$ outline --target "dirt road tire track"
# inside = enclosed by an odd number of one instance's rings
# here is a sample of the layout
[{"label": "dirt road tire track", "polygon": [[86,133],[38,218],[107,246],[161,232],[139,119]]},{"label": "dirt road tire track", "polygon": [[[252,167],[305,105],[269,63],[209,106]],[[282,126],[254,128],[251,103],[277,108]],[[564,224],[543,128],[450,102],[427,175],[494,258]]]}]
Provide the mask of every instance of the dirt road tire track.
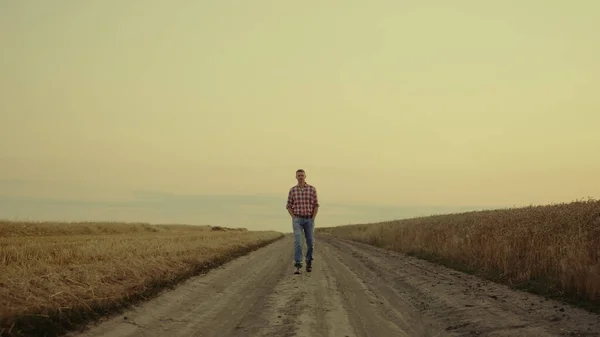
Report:
[{"label": "dirt road tire track", "polygon": [[366,336],[600,336],[600,317],[596,315],[526,293],[513,291],[505,287],[411,257],[358,243],[322,236],[317,237],[313,272],[294,276],[292,262],[292,238],[288,236],[265,247],[230,262],[204,275],[193,278],[126,313],[91,327],[87,332],[69,334],[78,337],[204,336],[208,337],[249,336],[337,336],[359,337]]}]

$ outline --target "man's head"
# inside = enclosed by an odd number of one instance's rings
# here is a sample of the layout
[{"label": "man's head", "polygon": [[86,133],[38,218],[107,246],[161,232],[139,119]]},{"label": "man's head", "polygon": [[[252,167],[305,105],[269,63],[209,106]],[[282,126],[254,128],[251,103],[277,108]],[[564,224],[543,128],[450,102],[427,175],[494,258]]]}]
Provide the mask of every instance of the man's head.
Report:
[{"label": "man's head", "polygon": [[296,178],[299,184],[303,184],[305,181],[306,175],[304,170],[302,169],[298,169],[296,172]]}]

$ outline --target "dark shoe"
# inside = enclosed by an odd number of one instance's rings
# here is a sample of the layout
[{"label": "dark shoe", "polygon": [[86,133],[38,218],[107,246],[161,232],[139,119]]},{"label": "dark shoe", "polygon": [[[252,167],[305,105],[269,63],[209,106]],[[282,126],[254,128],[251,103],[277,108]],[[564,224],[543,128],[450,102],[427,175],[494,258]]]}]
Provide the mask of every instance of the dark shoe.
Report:
[{"label": "dark shoe", "polygon": [[312,266],[311,262],[307,262],[306,266],[306,270],[307,272],[311,272],[312,270]]},{"label": "dark shoe", "polygon": [[302,268],[302,263],[296,263],[295,262],[294,267],[300,269],[298,268]]}]

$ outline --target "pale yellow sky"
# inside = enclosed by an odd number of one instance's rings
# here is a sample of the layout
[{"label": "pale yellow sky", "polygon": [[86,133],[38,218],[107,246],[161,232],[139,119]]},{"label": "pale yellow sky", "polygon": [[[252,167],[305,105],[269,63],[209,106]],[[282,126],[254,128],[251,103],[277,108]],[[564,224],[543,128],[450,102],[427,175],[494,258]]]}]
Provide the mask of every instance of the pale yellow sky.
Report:
[{"label": "pale yellow sky", "polygon": [[[600,2],[545,0],[497,1],[262,1],[65,1],[0,1],[0,184],[0,196],[84,200],[120,200],[139,190],[191,195],[273,195],[285,198],[297,168],[306,168],[309,182],[317,186],[323,203],[323,221],[338,223],[339,212],[327,213],[327,204],[383,206],[480,206],[491,207],[558,202],[599,195],[600,187],[600,113],[600,36]],[[270,212],[282,215],[268,226],[287,220],[283,204]],[[7,210],[0,217],[24,216]],[[226,209],[217,218],[226,221]],[[24,209],[36,213],[34,206]]]}]

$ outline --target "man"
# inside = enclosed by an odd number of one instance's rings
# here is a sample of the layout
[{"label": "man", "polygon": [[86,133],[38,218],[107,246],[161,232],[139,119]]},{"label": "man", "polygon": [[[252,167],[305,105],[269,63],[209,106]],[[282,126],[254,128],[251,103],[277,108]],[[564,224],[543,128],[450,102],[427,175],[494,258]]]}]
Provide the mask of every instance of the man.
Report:
[{"label": "man", "polygon": [[302,266],[302,231],[305,237],[307,246],[306,259],[306,271],[311,273],[312,267],[314,240],[313,234],[314,232],[314,223],[319,207],[316,188],[310,185],[305,182],[306,176],[304,169],[298,169],[296,172],[296,177],[298,184],[294,186],[289,190],[286,208],[292,219],[294,238],[294,265],[297,269],[296,274]]}]

